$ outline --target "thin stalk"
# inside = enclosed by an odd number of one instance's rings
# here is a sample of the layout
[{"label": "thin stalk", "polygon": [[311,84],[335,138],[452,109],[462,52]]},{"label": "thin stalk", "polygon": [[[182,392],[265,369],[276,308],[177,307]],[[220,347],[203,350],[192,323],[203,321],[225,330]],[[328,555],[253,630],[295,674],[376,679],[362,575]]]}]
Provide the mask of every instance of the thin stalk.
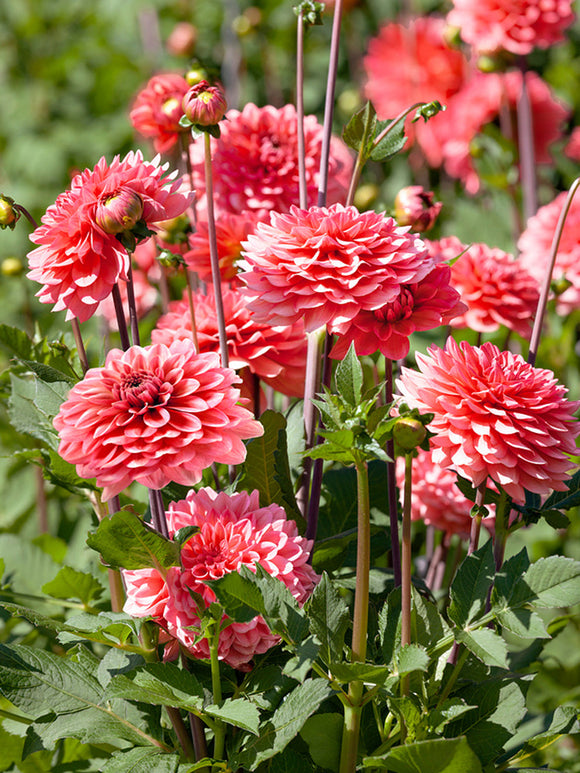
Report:
[{"label": "thin stalk", "polygon": [[439,544],[433,554],[425,579],[425,583],[434,594],[441,586],[445,570],[445,566],[449,550],[450,539],[449,534],[445,532]]},{"label": "thin stalk", "polygon": [[564,205],[561,211],[556,227],[550,251],[550,260],[541,289],[533,327],[527,361],[532,365],[535,365],[543,324],[548,299],[550,291],[551,280],[556,260],[559,245],[567,215],[573,200],[574,196],[580,185],[580,177],[575,179],[570,188]]},{"label": "thin stalk", "polygon": [[38,227],[38,225],[34,218],[24,206],[15,203],[13,206],[13,209],[23,214],[33,227],[36,230]]},{"label": "thin stalk", "polygon": [[[209,641],[211,674],[213,699],[215,705],[219,705],[222,700],[222,696],[220,671],[218,655],[219,637],[219,623],[215,622],[215,633]],[[223,758],[225,745],[225,727],[222,721],[215,719],[213,759],[220,760]]]},{"label": "thin stalk", "polygon": [[509,517],[511,510],[511,500],[503,491],[496,507],[494,536],[493,537],[495,566],[496,566],[496,572],[499,572],[503,563],[506,543],[509,533]]},{"label": "thin stalk", "polygon": [[[411,534],[411,511],[412,489],[412,454],[408,453],[405,456],[405,474],[401,552],[401,647],[408,646],[411,642],[411,563],[412,557]],[[401,689],[402,695],[409,695],[409,676],[404,676],[401,681]]]},{"label": "thin stalk", "polygon": [[467,554],[469,555],[478,549],[482,518],[481,509],[483,507],[487,485],[487,480],[484,480],[482,484],[479,485],[476,492],[475,507],[478,508],[478,513],[474,516],[472,521],[469,545]]},{"label": "thin stalk", "polygon": [[125,351],[130,348],[130,343],[127,326],[122,300],[118,284],[114,284],[112,292],[112,297],[116,315],[117,322],[122,348]]},{"label": "thin stalk", "polygon": [[307,194],[305,152],[304,117],[303,84],[304,86],[304,25],[303,12],[301,7],[298,15],[297,28],[297,48],[296,71],[296,102],[297,124],[297,145],[299,180],[299,205],[301,209],[306,209],[308,205]]},{"label": "thin stalk", "polygon": [[[305,434],[305,444],[306,450],[313,447],[315,435],[315,415],[313,401],[320,380],[320,370],[324,329],[320,329],[307,334],[307,351],[303,411]],[[309,493],[312,465],[312,459],[304,456],[302,479],[298,493],[298,503],[303,516],[306,517],[309,498]]]},{"label": "thin stalk", "polygon": [[163,536],[167,538],[169,536],[161,490],[149,489],[149,499],[152,522],[155,529]]},{"label": "thin stalk", "polygon": [[87,355],[81,333],[80,326],[78,319],[75,316],[71,321],[72,328],[76,346],[83,373],[84,376],[89,368]]},{"label": "thin stalk", "polygon": [[[127,299],[128,303],[130,327],[133,346],[140,346],[140,338],[134,288],[133,275],[131,263],[130,262],[128,271],[127,292]],[[131,261],[131,254],[129,254],[130,259]]]},{"label": "thin stalk", "polygon": [[[386,452],[393,461],[387,462],[387,488],[392,564],[395,588],[401,586],[401,574],[397,499],[397,493],[395,469],[394,443],[392,439],[386,443]],[[392,403],[393,399],[393,364],[391,359],[385,357],[385,404],[388,405]]]},{"label": "thin stalk", "polygon": [[[189,132],[180,133],[180,147],[182,164],[186,171],[190,188],[191,191],[195,191],[193,172],[191,161],[190,150],[191,136]],[[195,198],[189,211],[188,212],[190,221],[193,227],[195,227],[197,222],[197,210],[195,200]]]},{"label": "thin stalk", "polygon": [[525,57],[521,57],[519,63],[522,80],[522,89],[517,104],[518,130],[518,142],[521,182],[522,186],[524,217],[526,221],[535,214],[538,208],[535,153],[533,129],[533,117],[526,80],[526,73],[527,69]]},{"label": "thin stalk", "polygon": [[226,330],[221,285],[221,277],[217,245],[213,196],[213,179],[211,157],[211,138],[207,131],[204,135],[204,161],[207,207],[207,218],[211,268],[219,336],[219,341],[222,367],[229,368],[229,361]]},{"label": "thin stalk", "polygon": [[[121,574],[118,570],[108,569],[108,576],[111,599],[111,607],[113,612],[121,612],[125,601],[125,591]],[[110,505],[106,506],[102,501],[98,492],[94,492],[88,497],[91,503],[99,521],[101,521],[112,514]]]},{"label": "thin stalk", "polygon": [[186,291],[187,295],[192,331],[192,336],[195,352],[199,354],[199,346],[196,323],[192,282],[192,278],[190,270],[186,267],[185,269],[186,281]]},{"label": "thin stalk", "polygon": [[195,752],[191,736],[179,711],[177,708],[169,706],[165,706],[165,708],[185,757],[187,760],[194,761],[196,760]]}]

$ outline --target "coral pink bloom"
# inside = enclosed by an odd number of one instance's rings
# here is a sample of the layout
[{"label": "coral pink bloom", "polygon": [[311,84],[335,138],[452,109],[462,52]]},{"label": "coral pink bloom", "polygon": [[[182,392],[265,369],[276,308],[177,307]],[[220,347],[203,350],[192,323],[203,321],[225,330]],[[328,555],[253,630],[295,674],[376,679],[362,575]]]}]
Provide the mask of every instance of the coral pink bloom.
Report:
[{"label": "coral pink bloom", "polygon": [[430,273],[416,284],[402,285],[399,296],[393,301],[374,311],[362,311],[349,323],[337,326],[335,330],[339,337],[329,356],[337,359],[343,359],[353,341],[358,355],[367,355],[379,351],[390,359],[402,359],[409,353],[409,336],[416,331],[426,331],[448,323],[451,318],[464,312],[467,307],[460,300],[459,293],[450,286],[451,269],[446,265],[436,265]]},{"label": "coral pink bloom", "polygon": [[[260,508],[259,491],[236,493],[230,496],[203,487],[199,492],[191,491],[185,500],[171,504],[167,515],[170,537],[180,528],[198,525],[199,531],[185,543],[181,553],[182,567],[169,568],[165,581],[155,569],[126,571],[127,591],[126,612],[137,617],[152,616],[196,658],[209,658],[209,648],[206,639],[197,641],[200,631],[199,612],[189,591],[199,594],[207,605],[215,601],[215,594],[205,583],[247,566],[254,571],[257,562],[270,574],[282,581],[301,605],[306,600],[319,578],[308,563],[312,542],[300,537],[295,523],[287,520],[284,510],[275,504]],[[229,624],[219,635],[218,657],[235,668],[246,670],[253,657],[266,651],[278,641],[260,616],[249,622]]]},{"label": "coral pink bloom", "polygon": [[571,0],[453,0],[453,7],[446,18],[449,24],[460,29],[461,37],[479,53],[492,53],[503,50],[516,54],[529,54],[535,47],[547,48],[564,40],[563,31],[573,23],[575,17],[571,7]]},{"label": "coral pink bloom", "polygon": [[580,161],[580,126],[576,126],[572,131],[570,138],[564,149],[565,155],[575,161]]},{"label": "coral pink bloom", "polygon": [[394,22],[383,26],[378,35],[370,41],[368,52],[363,61],[367,77],[365,92],[368,99],[373,103],[379,118],[384,119],[392,118],[416,102],[430,102],[436,100],[444,103],[463,86],[467,71],[467,60],[460,51],[449,47],[443,37],[445,22],[441,19],[426,16],[410,21],[407,27]]},{"label": "coral pink bloom", "polygon": [[349,322],[361,311],[376,311],[399,297],[401,285],[419,282],[434,266],[428,257],[424,243],[406,227],[399,227],[393,219],[371,211],[360,213],[353,207],[337,205],[328,208],[312,207],[306,211],[293,206],[288,214],[271,213],[271,225],[260,223],[245,245],[245,260],[241,266],[247,270],[240,277],[247,285],[246,294],[257,321],[277,325],[290,325],[303,318],[307,332],[326,324],[333,333],[337,326]]},{"label": "coral pink bloom", "polygon": [[[232,213],[222,212],[216,220],[216,228],[217,250],[222,281],[226,282],[234,280],[238,271],[237,264],[241,257],[242,244],[254,229],[258,221],[257,217],[250,212],[240,215]],[[201,281],[213,282],[210,257],[208,225],[206,220],[199,220],[196,231],[189,238],[189,248],[184,254],[184,258],[189,268],[197,273]]]},{"label": "coral pink bloom", "polygon": [[[457,486],[457,474],[447,467],[443,467],[434,461],[434,452],[417,449],[419,455],[413,460],[412,471],[412,491],[411,520],[423,521],[426,525],[434,527],[450,535],[457,534],[463,539],[469,539],[472,520],[470,513],[474,503],[467,499]],[[402,500],[405,477],[405,463],[403,457],[398,457],[396,465],[396,477]],[[492,526],[494,517],[483,519],[483,524]]]},{"label": "coral pink bloom", "polygon": [[[539,283],[544,283],[549,264],[551,247],[558,220],[567,197],[567,192],[562,192],[550,203],[540,208],[536,214],[530,218],[518,242],[519,258],[524,267],[534,276]],[[564,280],[572,284],[557,298],[557,309],[562,314],[567,314],[580,307],[580,201],[576,195],[572,200],[558,248],[552,280]]]},{"label": "coral pink bloom", "polygon": [[[214,193],[218,207],[223,210],[240,213],[250,210],[259,214],[262,219],[271,211],[285,212],[298,201],[299,182],[297,140],[297,118],[295,109],[291,104],[278,109],[268,105],[260,108],[250,103],[241,112],[232,109],[226,113],[227,120],[220,125],[221,139],[212,141],[212,158],[214,177]],[[327,200],[331,203],[344,199],[348,189],[353,163],[350,151],[339,138],[331,138]],[[307,116],[304,121],[307,189],[309,204],[317,200],[320,159],[323,129],[314,116]],[[203,144],[198,140],[192,147],[196,190],[201,194],[205,188],[203,172]]]},{"label": "coral pink bloom", "polygon": [[[226,290],[222,293],[229,358],[229,365],[236,370],[246,368],[275,389],[288,396],[301,396],[304,391],[307,340],[302,320],[291,326],[277,327],[256,322],[243,295],[237,290]],[[219,335],[214,295],[212,289],[207,296],[200,292],[194,293],[194,304],[198,343],[201,352],[219,352]],[[170,303],[168,314],[161,317],[152,333],[152,342],[168,344],[177,339],[192,339],[191,319],[188,302],[184,295],[183,300]]]},{"label": "coral pink bloom", "polygon": [[421,373],[403,367],[399,389],[408,405],[435,415],[428,428],[436,435],[431,441],[435,451],[432,459],[443,466],[450,466],[478,487],[488,476],[517,502],[524,502],[526,490],[543,495],[552,490],[566,490],[565,482],[572,465],[567,455],[576,453],[574,438],[580,433],[580,425],[572,416],[580,403],[565,400],[566,388],[558,383],[551,371],[533,367],[519,355],[500,350],[489,342],[474,348],[464,341],[459,345],[449,338],[444,349],[433,346],[428,351],[429,356],[417,354],[417,360]]},{"label": "coral pink bloom", "polygon": [[485,244],[476,243],[469,246],[461,256],[453,265],[451,271],[451,282],[460,292],[462,301],[467,304],[468,309],[465,314],[455,317],[450,324],[455,327],[467,327],[479,332],[497,331],[502,324],[525,338],[529,338],[531,334],[531,327],[539,299],[539,288],[536,279],[511,255],[498,248],[492,248]]},{"label": "coral pink bloom", "polygon": [[135,129],[145,137],[152,138],[155,151],[159,153],[166,153],[175,145],[181,132],[186,131],[178,124],[183,114],[182,102],[183,98],[190,88],[188,83],[180,74],[171,73],[154,75],[142,91],[138,94],[130,114],[130,119]]},{"label": "coral pink bloom", "polygon": [[180,181],[174,179],[174,174],[166,176],[167,166],[159,166],[158,161],[144,162],[141,153],[128,153],[122,161],[116,156],[109,167],[103,157],[93,170],[87,170],[73,178],[70,190],[59,195],[54,205],[50,206],[42,219],[42,223],[29,238],[39,246],[28,254],[30,269],[28,277],[44,285],[37,294],[41,302],[54,304],[54,311],[67,310],[67,320],[75,316],[82,322],[90,318],[99,304],[110,292],[119,279],[126,280],[130,257],[114,233],[108,232],[97,222],[97,213],[110,202],[114,203],[126,193],[139,197],[143,206],[141,219],[148,227],[155,228],[155,223],[175,217],[185,211],[193,195],[179,193]]},{"label": "coral pink bloom", "polygon": [[60,438],[59,454],[67,461],[76,465],[79,476],[89,479],[95,477],[99,486],[104,486],[103,499],[110,499],[135,480],[153,489],[160,489],[171,481],[191,486],[201,479],[203,470],[214,462],[236,464],[245,460],[245,448],[242,439],[263,435],[263,427],[253,419],[249,411],[238,405],[239,390],[232,385],[240,382],[233,370],[220,368],[218,354],[196,354],[191,342],[177,341],[168,346],[160,344],[147,347],[133,346],[125,352],[114,350],[108,353],[104,367],[89,370],[82,381],[75,385],[53,421]]},{"label": "coral pink bloom", "polygon": [[[469,193],[477,193],[480,182],[471,157],[473,141],[486,125],[497,119],[503,105],[508,105],[512,128],[512,137],[517,137],[516,107],[522,91],[522,74],[518,71],[511,71],[503,74],[493,73],[477,73],[448,103],[448,109],[417,129],[417,137],[429,163],[433,166],[443,165],[449,176],[461,179]],[[534,119],[534,147],[537,164],[551,163],[550,145],[562,136],[561,128],[571,111],[554,97],[547,83],[534,72],[527,72],[526,83]]]}]

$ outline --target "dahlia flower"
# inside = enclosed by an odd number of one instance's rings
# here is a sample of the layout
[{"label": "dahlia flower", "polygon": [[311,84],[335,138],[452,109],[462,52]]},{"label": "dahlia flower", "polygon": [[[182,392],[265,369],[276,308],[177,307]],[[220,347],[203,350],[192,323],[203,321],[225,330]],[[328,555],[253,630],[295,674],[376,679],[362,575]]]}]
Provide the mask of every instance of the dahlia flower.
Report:
[{"label": "dahlia flower", "polygon": [[[277,327],[256,322],[242,294],[235,290],[226,290],[222,293],[230,367],[237,370],[247,368],[265,382],[281,393],[291,396],[301,396],[304,391],[307,340],[301,319],[292,326]],[[152,333],[152,342],[169,345],[172,341],[180,339],[192,340],[191,320],[188,301],[184,295],[183,300],[170,303],[168,313],[161,317]],[[194,293],[194,304],[198,343],[201,352],[219,352],[219,334],[214,295],[212,290],[206,295],[200,292]]]},{"label": "dahlia flower", "polygon": [[234,464],[242,462],[246,454],[242,439],[261,436],[263,427],[251,417],[250,412],[238,404],[239,390],[232,385],[241,382],[232,370],[219,367],[219,355],[211,353],[196,354],[191,341],[176,341],[169,346],[159,344],[146,347],[133,346],[125,352],[115,349],[108,353],[104,367],[89,370],[82,381],[73,387],[54,420],[60,438],[59,453],[68,462],[76,465],[79,476],[88,479],[95,477],[98,485],[104,487],[103,499],[110,499],[135,480],[152,489],[160,489],[171,481],[191,486],[201,479],[203,470],[215,462]]},{"label": "dahlia flower", "polygon": [[487,343],[478,348],[463,342],[459,345],[450,337],[444,350],[434,346],[428,350],[428,356],[416,354],[420,373],[403,368],[398,387],[408,405],[435,415],[428,428],[436,435],[432,438],[433,460],[445,467],[450,467],[469,480],[477,487],[489,477],[517,502],[525,501],[525,490],[544,495],[553,490],[566,490],[565,482],[572,465],[567,455],[577,452],[574,440],[580,431],[580,425],[572,416],[580,403],[565,400],[566,388],[558,383],[551,371],[535,368],[518,355]]},{"label": "dahlia flower", "polygon": [[[249,212],[242,215],[224,212],[219,215],[215,222],[218,259],[222,281],[227,282],[235,279],[238,271],[237,264],[241,257],[242,244],[253,230],[258,221],[256,216]],[[184,254],[184,258],[189,268],[197,273],[201,281],[212,282],[212,273],[210,257],[208,224],[206,220],[198,220],[196,232],[189,236],[189,248]]]},{"label": "dahlia flower", "polygon": [[[118,201],[126,202],[130,217],[137,197],[141,200],[142,210],[140,221],[150,228],[154,228],[156,223],[175,217],[186,210],[193,195],[179,193],[180,180],[174,180],[175,174],[165,175],[168,166],[159,166],[159,161],[145,162],[140,152],[131,152],[121,161],[117,155],[109,167],[103,157],[93,170],[87,170],[73,178],[70,190],[60,194],[42,218],[42,224],[31,235],[31,241],[40,246],[28,253],[30,269],[27,277],[44,285],[37,294],[41,302],[54,304],[54,311],[67,310],[67,320],[75,316],[82,322],[90,318],[99,304],[110,292],[119,279],[126,280],[129,263],[128,253],[117,237],[116,224],[123,216]],[[114,222],[109,223],[104,214],[109,203]]]},{"label": "dahlia flower", "polygon": [[430,229],[434,226],[443,206],[442,202],[435,202],[433,192],[427,191],[420,185],[411,185],[403,188],[397,193],[394,204],[394,215],[399,225],[410,226],[413,231],[421,233]]},{"label": "dahlia flower", "polygon": [[[527,225],[518,242],[519,259],[524,267],[540,284],[544,282],[550,258],[551,246],[558,220],[567,197],[567,192],[562,192],[550,203],[540,208],[534,216],[529,219]],[[580,200],[576,195],[572,200],[559,245],[552,279],[556,281],[564,279],[571,283],[557,299],[557,309],[562,314],[567,314],[580,307]]]},{"label": "dahlia flower", "polygon": [[182,102],[183,98],[190,88],[188,83],[181,75],[173,73],[166,73],[153,76],[142,91],[137,96],[130,114],[130,119],[135,130],[145,137],[152,138],[155,151],[159,153],[166,153],[177,143],[180,133],[186,131],[178,124],[183,114]]},{"label": "dahlia flower", "polygon": [[[319,578],[308,563],[312,542],[301,537],[294,522],[286,520],[285,510],[275,504],[260,508],[258,491],[237,493],[230,495],[203,487],[198,492],[190,491],[185,500],[170,504],[167,517],[170,538],[180,528],[198,525],[199,531],[186,542],[181,552],[182,566],[169,568],[165,579],[154,569],[124,571],[128,597],[123,611],[137,617],[152,617],[195,658],[209,658],[209,647],[206,639],[197,640],[200,632],[199,611],[189,591],[199,594],[208,605],[216,600],[215,593],[204,583],[238,570],[243,564],[254,571],[258,562],[269,574],[280,579],[301,605],[307,599]],[[231,623],[219,634],[218,657],[234,668],[247,670],[253,657],[266,651],[279,641],[260,616],[247,623]]]},{"label": "dahlia flower", "polygon": [[223,91],[220,86],[211,86],[206,80],[201,80],[189,89],[185,95],[182,102],[183,111],[186,116],[193,124],[203,126],[210,126],[218,123],[223,118],[227,108],[227,105]]},{"label": "dahlia flower", "polygon": [[410,350],[409,337],[413,332],[429,330],[448,323],[455,315],[463,313],[467,308],[460,300],[459,293],[450,286],[451,268],[446,265],[436,265],[430,273],[416,284],[401,285],[399,296],[393,301],[374,311],[361,311],[348,323],[333,327],[339,337],[330,354],[334,359],[343,359],[353,341],[358,355],[367,355],[379,351],[385,356],[391,359],[403,359]]},{"label": "dahlia flower", "polygon": [[293,206],[288,214],[271,213],[271,224],[260,223],[244,245],[245,261],[240,265],[245,271],[239,277],[247,286],[245,293],[257,321],[277,325],[290,325],[303,318],[308,333],[327,323],[331,333],[340,325],[349,322],[361,311],[375,311],[396,300],[400,293],[401,285],[418,282],[433,269],[433,263],[428,257],[424,243],[405,227],[399,227],[393,219],[372,211],[360,213],[354,208],[336,204],[328,208],[312,207],[306,211]]},{"label": "dahlia flower", "polygon": [[463,40],[470,45],[479,53],[493,53],[503,50],[522,55],[530,53],[535,47],[547,48],[564,40],[563,31],[573,23],[575,17],[571,7],[573,0],[452,0],[453,6],[447,17],[449,25],[459,28]]},{"label": "dahlia flower", "polygon": [[[249,210],[258,213],[262,219],[271,211],[285,212],[299,200],[299,183],[297,137],[297,116],[293,105],[276,108],[272,106],[258,107],[250,103],[241,112],[232,109],[226,113],[227,120],[220,124],[221,137],[212,141],[212,160],[214,179],[214,195],[218,210],[241,213]],[[327,198],[329,204],[344,199],[348,189],[353,163],[350,151],[339,138],[331,138]],[[320,159],[323,129],[314,116],[307,116],[304,121],[307,189],[309,204],[317,200]],[[200,196],[205,190],[203,163],[203,141],[197,140],[192,146],[195,188]]]},{"label": "dahlia flower", "polygon": [[580,126],[575,126],[572,131],[569,140],[564,148],[564,152],[567,157],[577,162],[580,161]]}]

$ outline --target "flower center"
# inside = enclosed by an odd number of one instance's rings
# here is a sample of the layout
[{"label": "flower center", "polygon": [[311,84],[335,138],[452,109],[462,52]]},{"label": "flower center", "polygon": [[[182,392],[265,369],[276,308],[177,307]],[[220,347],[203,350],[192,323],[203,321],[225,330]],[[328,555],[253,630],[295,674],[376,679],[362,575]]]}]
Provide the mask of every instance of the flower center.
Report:
[{"label": "flower center", "polygon": [[125,401],[132,412],[141,413],[150,409],[163,406],[168,402],[172,389],[171,385],[165,382],[158,376],[146,371],[136,371],[126,375],[119,387],[119,398]]},{"label": "flower center", "polygon": [[388,304],[384,307],[373,312],[376,318],[380,321],[388,324],[399,321],[403,319],[407,319],[412,316],[414,305],[414,300],[412,292],[408,289],[403,287],[399,296],[396,300]]}]

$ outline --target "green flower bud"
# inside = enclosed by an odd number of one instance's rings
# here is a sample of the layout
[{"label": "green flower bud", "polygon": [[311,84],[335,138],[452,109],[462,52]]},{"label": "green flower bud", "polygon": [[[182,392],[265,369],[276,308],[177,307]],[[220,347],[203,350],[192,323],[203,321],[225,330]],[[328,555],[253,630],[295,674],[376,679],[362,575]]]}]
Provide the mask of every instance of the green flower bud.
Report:
[{"label": "green flower bud", "polygon": [[425,428],[419,420],[401,416],[395,424],[393,430],[393,439],[402,450],[408,452],[421,445],[425,438],[427,433]]}]

